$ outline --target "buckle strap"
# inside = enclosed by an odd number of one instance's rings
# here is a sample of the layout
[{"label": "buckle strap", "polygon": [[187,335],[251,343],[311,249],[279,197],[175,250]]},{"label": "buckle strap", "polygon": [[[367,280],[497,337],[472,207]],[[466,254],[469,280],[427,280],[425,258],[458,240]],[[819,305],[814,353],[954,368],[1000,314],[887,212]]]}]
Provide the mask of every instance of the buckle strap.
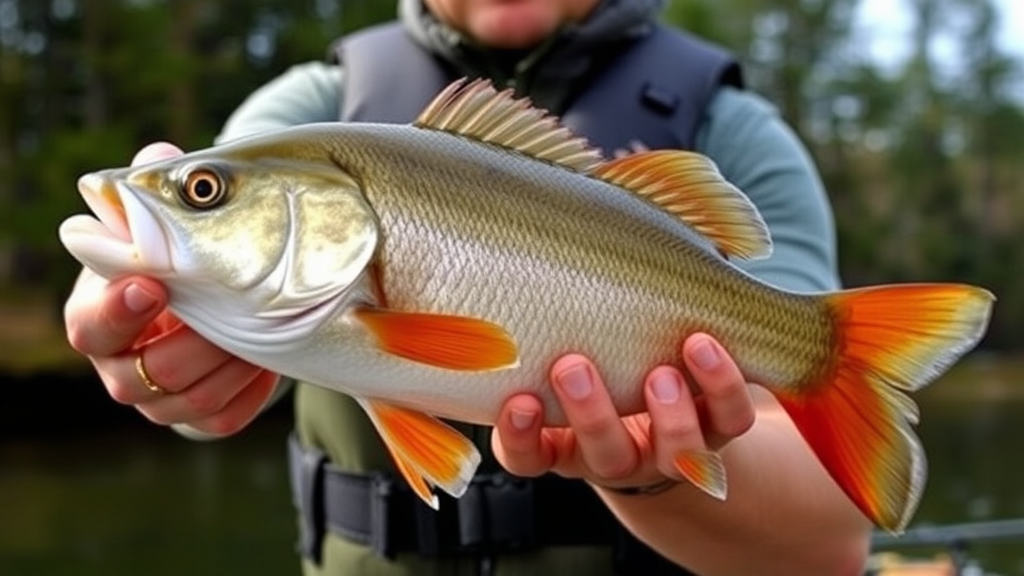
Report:
[{"label": "buckle strap", "polygon": [[323,537],[330,531],[350,541],[371,547],[380,557],[393,558],[398,552],[416,552],[425,557],[434,557],[467,554],[492,554],[523,550],[545,545],[612,545],[616,539],[617,524],[592,491],[578,482],[555,477],[536,479],[517,478],[506,473],[480,474],[473,478],[462,497],[455,499],[445,494],[439,494],[440,508],[435,511],[421,501],[402,481],[383,474],[366,475],[346,473],[333,466],[322,451],[302,447],[294,432],[288,440],[293,501],[300,516],[299,551],[307,558],[319,564]]},{"label": "buckle strap", "polygon": [[535,531],[533,511],[532,483],[503,474],[481,475],[474,478],[461,498],[454,499],[446,495],[439,496],[440,506],[436,511],[421,501],[400,481],[384,475],[368,475],[348,474],[332,468],[328,463],[323,476],[323,508],[325,512],[325,525],[328,530],[353,542],[369,546],[381,557],[393,559],[398,552],[416,552],[424,557],[432,558],[456,554],[493,553],[525,549],[533,545]]},{"label": "buckle strap", "polygon": [[317,564],[321,563],[323,538],[325,530],[325,517],[323,503],[324,480],[324,471],[328,461],[326,454],[316,450],[304,450],[294,433],[289,439],[288,445],[289,475],[294,504],[300,515],[298,548],[300,553]]},{"label": "buckle strap", "polygon": [[526,479],[514,477],[505,473],[476,476],[461,498],[455,501],[458,513],[459,541],[461,546],[469,548],[490,547],[492,551],[512,551],[532,548],[536,545],[535,506],[534,482]]},{"label": "buckle strap", "polygon": [[321,564],[323,541],[328,531],[350,541],[370,547],[379,556],[390,559],[403,552],[414,552],[428,558],[463,555],[487,558],[502,553],[528,550],[545,546],[608,546],[614,549],[617,575],[685,576],[690,573],[670,563],[639,542],[619,525],[595,493],[580,482],[549,475],[534,479],[517,478],[506,473],[482,474],[475,476],[460,499],[440,494],[440,509],[436,511],[424,504],[402,481],[383,474],[368,475],[347,473],[333,466],[322,451],[302,447],[294,433],[289,438],[289,465],[294,504],[300,515],[299,552],[317,565]]},{"label": "buckle strap", "polygon": [[414,504],[410,495],[395,494],[393,480],[383,475],[373,475],[363,476],[346,474],[327,466],[323,479],[324,487],[322,508],[325,514],[325,526],[332,532],[353,542],[369,546],[379,557],[394,558],[397,553],[406,550],[414,539],[415,528],[399,516],[401,510],[411,510]]}]

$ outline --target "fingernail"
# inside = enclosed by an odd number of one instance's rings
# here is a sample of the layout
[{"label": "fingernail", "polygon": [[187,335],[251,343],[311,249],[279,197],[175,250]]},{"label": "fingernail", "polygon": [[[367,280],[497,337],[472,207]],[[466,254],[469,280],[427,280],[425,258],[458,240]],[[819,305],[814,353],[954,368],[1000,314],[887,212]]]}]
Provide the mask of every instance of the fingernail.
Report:
[{"label": "fingernail", "polygon": [[557,374],[556,379],[558,383],[569,397],[575,400],[583,400],[589,396],[593,389],[593,379],[587,366],[583,365],[575,365]]},{"label": "fingernail", "polygon": [[671,404],[679,401],[681,390],[681,384],[676,376],[671,372],[666,370],[658,373],[651,382],[651,391],[656,400],[664,404]]},{"label": "fingernail", "polygon": [[152,309],[157,303],[157,298],[152,294],[138,285],[133,283],[128,285],[124,291],[124,302],[127,307],[134,312],[139,313],[143,313]]},{"label": "fingernail", "polygon": [[700,369],[706,371],[712,371],[718,368],[721,363],[721,358],[716,346],[711,341],[706,338],[700,338],[696,344],[691,347],[689,355],[692,362]]},{"label": "fingernail", "polygon": [[530,429],[536,420],[537,414],[533,412],[525,412],[517,410],[512,410],[510,414],[510,421],[513,428],[520,431],[524,431]]}]

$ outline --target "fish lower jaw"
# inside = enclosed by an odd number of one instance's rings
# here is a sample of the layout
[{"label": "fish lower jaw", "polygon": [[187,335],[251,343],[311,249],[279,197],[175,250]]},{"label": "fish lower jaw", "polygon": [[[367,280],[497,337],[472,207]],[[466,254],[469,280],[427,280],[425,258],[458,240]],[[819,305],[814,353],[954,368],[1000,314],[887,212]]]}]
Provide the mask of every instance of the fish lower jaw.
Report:
[{"label": "fish lower jaw", "polygon": [[67,219],[60,227],[59,232],[60,240],[71,254],[86,267],[107,279],[126,274],[136,274],[159,275],[168,271],[150,265],[145,261],[136,245],[130,241],[126,241],[110,231],[104,224],[90,216],[78,215]]}]

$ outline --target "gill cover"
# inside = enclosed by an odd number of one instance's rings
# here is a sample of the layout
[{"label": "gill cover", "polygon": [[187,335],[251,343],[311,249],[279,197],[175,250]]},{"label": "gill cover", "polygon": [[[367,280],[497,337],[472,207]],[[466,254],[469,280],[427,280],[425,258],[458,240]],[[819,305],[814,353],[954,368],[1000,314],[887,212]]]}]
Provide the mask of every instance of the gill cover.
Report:
[{"label": "gill cover", "polygon": [[309,181],[285,192],[288,214],[285,244],[278,265],[267,279],[267,285],[277,287],[277,296],[269,300],[261,315],[291,314],[316,305],[346,290],[363,274],[374,254],[379,238],[379,227],[375,213],[367,202],[356,182],[340,171],[323,169],[315,176],[305,171],[296,175],[296,181],[322,176],[322,181],[314,185]]},{"label": "gill cover", "polygon": [[[136,175],[134,185],[139,188],[164,189],[163,202],[152,202],[154,211],[160,213],[174,252],[175,267],[183,289],[209,290],[211,278],[240,297],[247,292],[248,312],[259,318],[285,318],[305,314],[340,295],[360,277],[373,256],[378,240],[378,223],[357,182],[333,164],[290,159],[291,151],[281,149],[298,143],[269,139],[235,149],[231,145],[184,157],[161,178],[154,172]],[[202,201],[190,184],[203,180],[196,175],[213,176],[223,188],[210,203]],[[224,303],[234,309],[240,303]]]}]

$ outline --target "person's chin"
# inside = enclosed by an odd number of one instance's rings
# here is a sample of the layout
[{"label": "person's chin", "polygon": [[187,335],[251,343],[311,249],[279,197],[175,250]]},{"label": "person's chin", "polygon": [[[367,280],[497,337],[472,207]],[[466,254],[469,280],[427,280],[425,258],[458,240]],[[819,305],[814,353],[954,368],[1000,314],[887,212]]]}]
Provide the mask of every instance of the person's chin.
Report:
[{"label": "person's chin", "polygon": [[471,30],[478,42],[491,47],[505,49],[514,49],[529,48],[539,44],[557,29],[557,23],[553,23],[550,17],[546,18],[520,7],[495,7],[487,14],[480,15]]}]

